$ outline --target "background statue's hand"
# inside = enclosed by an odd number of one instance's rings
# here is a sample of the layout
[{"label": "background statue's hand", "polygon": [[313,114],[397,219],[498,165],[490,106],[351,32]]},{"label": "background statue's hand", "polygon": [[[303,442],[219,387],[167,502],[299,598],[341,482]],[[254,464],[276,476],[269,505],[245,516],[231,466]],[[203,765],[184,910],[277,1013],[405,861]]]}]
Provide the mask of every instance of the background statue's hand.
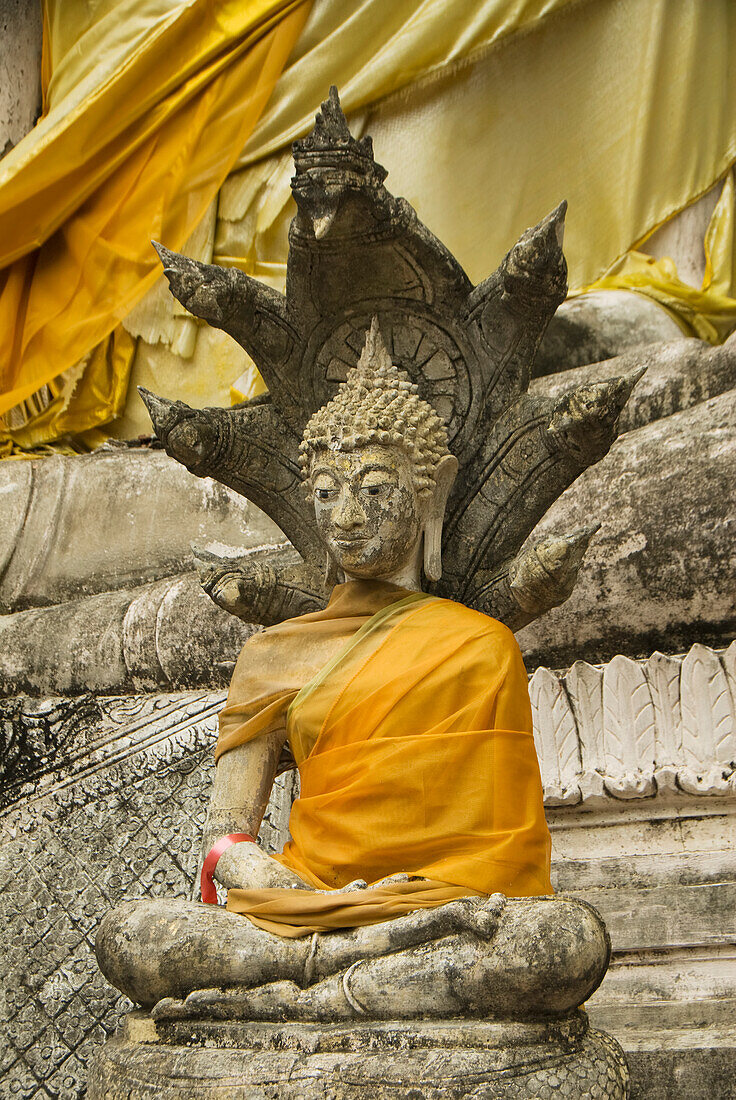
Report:
[{"label": "background statue's hand", "polygon": [[243,842],[232,845],[219,859],[213,876],[219,883],[229,889],[292,888],[309,889],[308,885],[295,874],[262,851],[257,845],[251,842]]}]

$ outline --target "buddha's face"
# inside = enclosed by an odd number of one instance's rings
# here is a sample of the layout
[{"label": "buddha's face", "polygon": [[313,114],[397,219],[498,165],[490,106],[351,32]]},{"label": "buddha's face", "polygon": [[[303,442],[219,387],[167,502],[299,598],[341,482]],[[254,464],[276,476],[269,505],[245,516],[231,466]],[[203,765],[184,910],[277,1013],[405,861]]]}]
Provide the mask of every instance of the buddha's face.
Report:
[{"label": "buddha's face", "polygon": [[397,447],[369,444],[351,451],[319,451],[312,460],[310,474],[318,529],[331,555],[347,576],[377,579],[393,576],[416,560],[422,537],[422,508],[413,481],[413,467],[410,459]]}]

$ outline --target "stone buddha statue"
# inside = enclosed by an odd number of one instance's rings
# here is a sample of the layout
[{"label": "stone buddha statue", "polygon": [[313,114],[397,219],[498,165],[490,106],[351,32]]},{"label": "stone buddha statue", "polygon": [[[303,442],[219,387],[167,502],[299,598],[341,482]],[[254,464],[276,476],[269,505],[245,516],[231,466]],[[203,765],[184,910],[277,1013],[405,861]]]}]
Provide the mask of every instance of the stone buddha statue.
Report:
[{"label": "stone buddha statue", "polygon": [[[442,421],[405,373],[392,364],[374,318],[360,360],[336,395],[308,421],[301,446],[302,470],[326,553],[327,571],[339,581],[326,607],[254,634],[242,651],[221,718],[216,770],[204,845],[214,878],[227,889],[227,906],[177,900],[129,901],[110,913],[100,926],[96,948],[100,967],[111,982],[162,1021],[220,1018],[308,1021],[532,1018],[581,1026],[577,1008],[602,980],[610,950],[602,921],[586,904],[550,897],[549,851],[524,666],[511,630],[480,612],[422,591],[423,580],[439,581],[444,509],[457,469]],[[295,762],[302,786],[290,819],[291,839],[279,856],[268,856],[254,843],[276,774]],[[623,1079],[622,1061],[612,1058],[611,1081]]]},{"label": "stone buddha statue", "polygon": [[[267,628],[249,638],[236,665],[216,746],[217,765],[204,837],[203,902],[163,899],[126,902],[102,920],[95,949],[104,975],[144,1009],[103,1049],[90,1079],[90,1099],[211,1096],[312,1098],[626,1096],[627,1073],[620,1047],[589,1028],[580,1007],[606,974],[610,944],[597,912],[581,901],[551,895],[550,852],[524,665],[512,632],[567,597],[594,527],[534,544],[533,529],[550,504],[615,438],[618,416],[639,374],[583,386],[557,403],[528,396],[530,361],[567,284],[561,244],[564,204],[517,242],[494,274],[477,287],[406,203],[387,192],[369,138],[353,139],[333,88],[310,136],[295,144],[297,216],[292,222],[286,296],[238,271],[201,264],[159,247],[173,293],[191,312],[232,334],[258,363],[270,394],[233,408],[196,410],[142,391],[163,447],[198,476],[213,476],[246,496],[277,522],[291,544],[209,570],[202,583],[220,608]],[[276,774],[296,765],[301,780],[283,852],[269,856],[255,842]],[[226,905],[216,904],[215,881],[228,891]]]}]

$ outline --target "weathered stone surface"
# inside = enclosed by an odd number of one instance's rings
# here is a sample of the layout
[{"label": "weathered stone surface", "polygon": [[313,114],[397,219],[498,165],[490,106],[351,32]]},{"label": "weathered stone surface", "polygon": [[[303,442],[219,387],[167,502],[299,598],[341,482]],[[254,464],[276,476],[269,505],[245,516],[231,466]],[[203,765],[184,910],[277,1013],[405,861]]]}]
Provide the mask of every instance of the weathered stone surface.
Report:
[{"label": "weathered stone surface", "polygon": [[157,687],[183,688],[226,686],[242,645],[255,629],[216,607],[200,587],[198,575],[189,573],[129,591],[109,592],[58,605],[0,617],[0,691],[5,694],[58,695],[94,691],[104,694],[148,690]]},{"label": "weathered stone surface", "polygon": [[[665,651],[689,648],[694,639],[719,647],[730,640],[735,622],[731,520],[734,479],[734,390],[624,434],[604,460],[586,472],[547,514],[535,533],[554,539],[574,525],[583,526],[593,514],[602,521],[574,600],[520,633],[520,640],[528,662],[562,666],[582,657],[595,663],[619,652],[633,657],[660,648]],[[52,694],[91,690],[112,692],[175,684],[180,687],[222,684],[250,628],[217,609],[204,597],[193,573],[133,592],[105,594],[69,604],[0,618],[0,680],[7,695],[25,691]],[[705,356],[709,362],[729,365],[726,347]]]},{"label": "weathered stone surface", "polygon": [[632,1079],[631,1100],[670,1100],[674,1097],[685,1097],[689,1100],[713,1100],[718,1097],[727,1100],[734,1096],[734,1081],[736,1077],[736,1035],[733,1028],[704,1028],[700,1030],[668,1035],[655,1031],[625,1037],[626,1057],[631,1069]]},{"label": "weathered stone surface", "polygon": [[[3,815],[1,911],[14,945],[5,952],[3,1030],[6,1037],[3,1068],[7,1085],[37,1098],[56,1091],[74,1100],[84,1094],[87,1059],[114,1029],[130,1005],[106,984],[95,968],[90,945],[98,920],[111,905],[133,895],[191,897],[194,888],[198,842],[211,778],[211,747],[223,692],[98,700],[102,717],[73,731],[47,769],[21,775],[10,790],[13,807]],[[654,798],[588,800],[586,807],[547,807],[553,840],[554,888],[593,900],[605,918],[612,936],[613,963],[601,987],[586,1003],[594,1026],[611,1031],[634,1057],[632,1089],[655,1080],[659,1052],[665,1050],[662,1080],[690,1082],[686,1052],[694,1045],[703,1089],[718,1097],[718,1067],[731,1065],[734,1039],[725,1037],[736,1007],[736,973],[733,960],[733,903],[728,894],[736,880],[734,799],[659,792]],[[283,843],[291,790],[284,803],[272,802],[262,835],[274,849]],[[38,943],[51,928],[58,939],[56,950],[28,953],[26,945]],[[718,1049],[710,1059],[707,1045]]]},{"label": "weathered stone surface", "polygon": [[198,1033],[188,1027],[175,1041],[163,1042],[147,1020],[129,1016],[122,1038],[109,1042],[97,1058],[90,1077],[89,1100],[185,1100],[204,1097],[238,1100],[277,1097],[287,1100],[368,1100],[438,1100],[477,1097],[520,1100],[555,1100],[568,1097],[580,1100],[624,1100],[628,1093],[628,1074],[620,1048],[610,1037],[589,1030],[582,1015],[555,1025],[501,1025],[449,1021],[432,1025],[423,1023],[354,1026],[349,1030],[283,1024],[269,1028],[250,1025],[236,1029],[216,1023]]},{"label": "weathered stone surface", "polygon": [[609,943],[604,924],[591,905],[564,897],[512,898],[496,896],[460,898],[427,911],[419,910],[361,929],[337,929],[315,939],[286,939],[264,932],[240,916],[198,903],[187,905],[167,899],[125,904],[104,917],[95,945],[99,966],[111,983],[151,1010],[156,1019],[227,1018],[251,1020],[303,1020],[327,1023],[351,1019],[476,1018],[493,1019],[562,1016],[581,1005],[602,981],[608,963]]},{"label": "weathered stone surface", "polygon": [[0,0],[0,108],[0,158],[30,131],[41,109],[41,71],[42,23],[40,6],[21,0]]},{"label": "weathered stone surface", "polygon": [[612,358],[656,342],[673,340],[682,335],[680,327],[663,307],[642,295],[623,290],[594,292],[566,300],[559,306],[542,339],[534,363],[534,376],[543,376]]},{"label": "weathered stone surface", "polygon": [[196,478],[161,451],[117,448],[82,456],[56,456],[37,461],[0,463],[0,491],[4,521],[0,531],[0,613],[43,607],[87,595],[134,586],[192,570],[191,544],[214,542],[247,549],[270,544],[283,538],[278,528],[244,498],[212,480]]},{"label": "weathered stone surface", "polygon": [[682,339],[643,346],[612,359],[575,368],[533,380],[529,392],[557,400],[580,385],[601,381],[625,374],[638,367],[646,367],[646,372],[633,391],[619,418],[618,429],[621,434],[681,411],[736,387],[736,337],[732,337],[723,345],[715,347],[695,339]]},{"label": "weathered stone surface", "polygon": [[[91,946],[101,915],[126,896],[190,898],[193,890],[212,770],[212,751],[223,694],[190,693],[181,695],[98,700],[101,715],[90,726],[81,726],[43,775],[30,773],[6,788],[10,804],[2,813],[0,848],[0,919],[8,934],[0,962],[0,1023],[4,1040],[0,1057],[1,1095],[78,1100],[86,1094],[87,1061],[131,1006],[100,975]],[[262,827],[261,840],[268,851],[280,850],[286,838],[293,788],[290,774],[278,780]]]},{"label": "weathered stone surface", "polygon": [[685,650],[695,641],[717,646],[730,642],[736,622],[736,560],[734,553],[736,438],[736,392],[731,392],[626,434],[617,441],[607,458],[584,474],[552,507],[537,530],[550,537],[595,514],[603,526],[591,544],[577,589],[569,601],[520,633],[519,640],[528,663],[545,663],[559,667],[580,658],[593,662],[609,659],[618,651],[635,657],[658,648],[666,652]]},{"label": "weathered stone surface", "polygon": [[669,805],[658,797],[637,813],[633,803],[615,815],[603,812],[578,815],[575,811],[557,810],[551,819],[555,852],[554,884],[593,899],[605,917],[612,936],[612,963],[604,983],[585,1006],[593,1026],[606,1028],[621,1042],[632,1071],[632,1097],[695,1098],[731,1096],[730,1086],[724,1087],[736,1056],[736,970],[733,890],[736,886],[736,800],[723,799],[713,813],[703,814],[695,806]]}]

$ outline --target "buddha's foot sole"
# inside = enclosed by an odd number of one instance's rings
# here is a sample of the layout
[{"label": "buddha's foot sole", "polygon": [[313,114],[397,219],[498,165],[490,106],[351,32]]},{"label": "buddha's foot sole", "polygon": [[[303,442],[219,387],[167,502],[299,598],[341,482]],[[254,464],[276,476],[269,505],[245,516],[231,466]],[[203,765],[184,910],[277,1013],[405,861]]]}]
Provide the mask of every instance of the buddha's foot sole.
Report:
[{"label": "buddha's foot sole", "polygon": [[623,1051],[609,1035],[589,1029],[583,1013],[556,1022],[404,1021],[345,1025],[236,1023],[216,1020],[160,1026],[144,1013],[132,1013],[119,1036],[107,1042],[91,1065],[88,1100],[263,1100],[457,1100],[562,1100],[624,1100],[629,1094],[629,1077]]}]

